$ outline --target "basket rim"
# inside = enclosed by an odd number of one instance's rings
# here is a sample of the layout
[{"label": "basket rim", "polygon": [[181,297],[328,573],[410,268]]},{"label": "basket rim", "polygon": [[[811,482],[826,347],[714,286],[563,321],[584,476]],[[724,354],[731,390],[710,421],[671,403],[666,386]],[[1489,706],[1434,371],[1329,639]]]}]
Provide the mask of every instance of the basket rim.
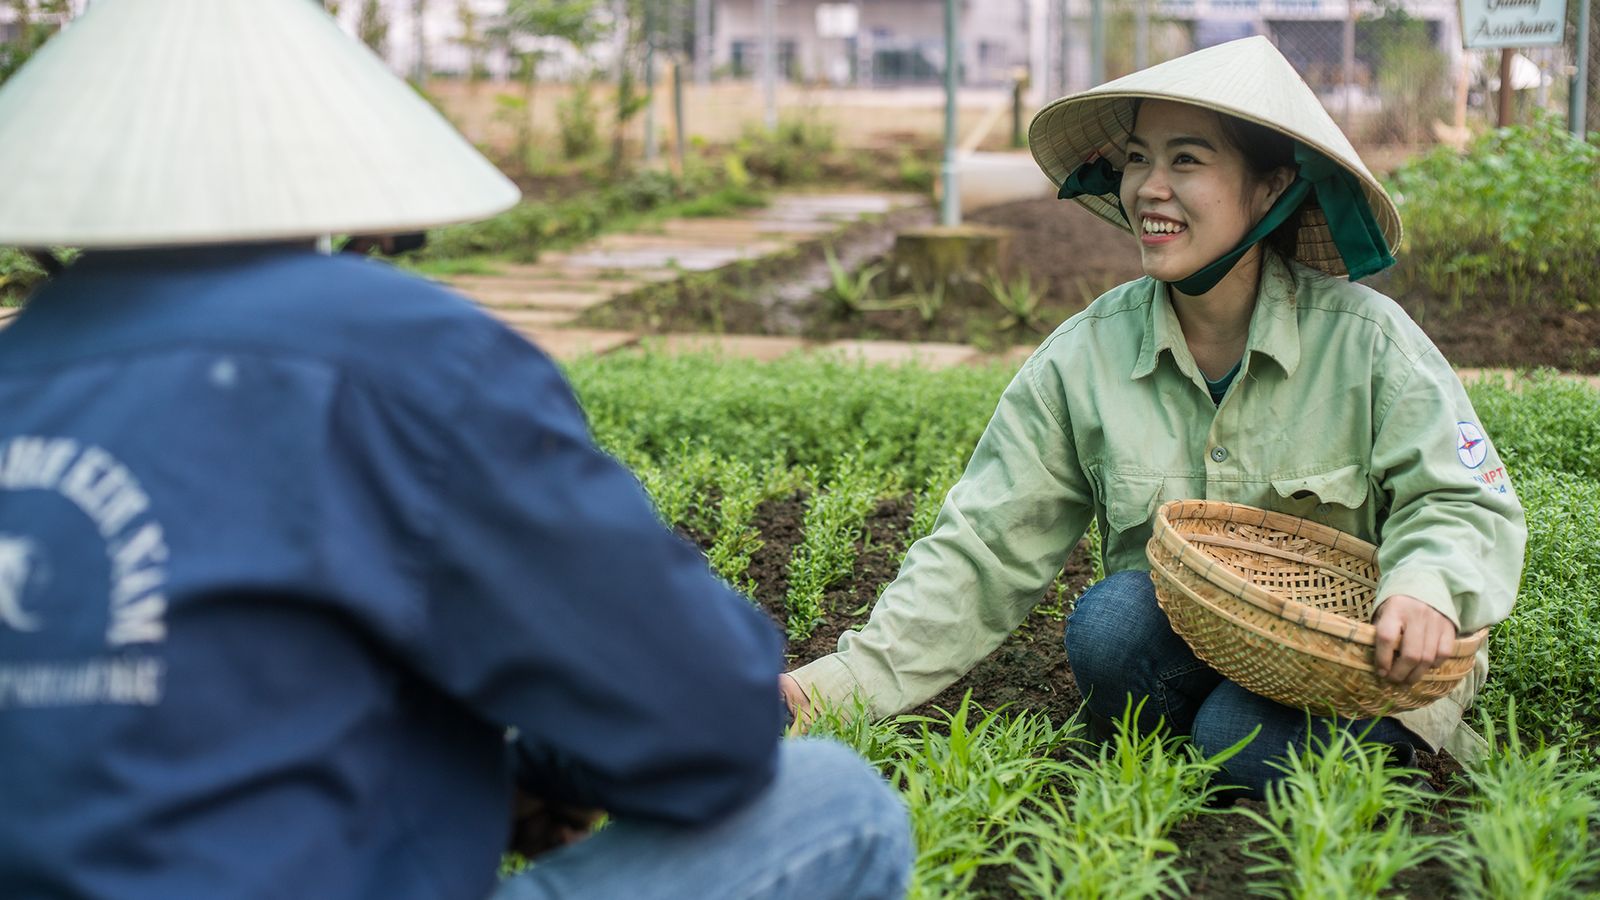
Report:
[{"label": "basket rim", "polygon": [[[1163,566],[1152,559],[1152,568],[1157,569],[1181,592],[1204,608],[1209,613],[1220,616],[1236,627],[1240,627],[1262,638],[1284,646],[1290,646],[1295,651],[1352,670],[1376,675],[1376,666],[1372,663],[1322,651],[1299,644],[1287,644],[1282,637],[1266,631],[1256,624],[1246,621],[1202,596],[1178,579]],[[1428,682],[1452,684],[1460,680],[1461,675],[1440,675],[1434,669],[1424,674],[1418,684]]]},{"label": "basket rim", "polygon": [[[1377,546],[1346,533],[1297,516],[1226,501],[1193,499],[1167,501],[1158,508],[1154,521],[1152,538],[1203,579],[1239,599],[1296,624],[1361,645],[1376,647],[1376,628],[1369,622],[1362,622],[1282,596],[1257,585],[1236,570],[1195,547],[1171,523],[1172,517],[1218,519],[1233,523],[1268,527],[1294,536],[1309,538],[1375,564]],[[1489,628],[1485,627],[1465,636],[1457,635],[1451,657],[1473,656],[1486,638]]]}]

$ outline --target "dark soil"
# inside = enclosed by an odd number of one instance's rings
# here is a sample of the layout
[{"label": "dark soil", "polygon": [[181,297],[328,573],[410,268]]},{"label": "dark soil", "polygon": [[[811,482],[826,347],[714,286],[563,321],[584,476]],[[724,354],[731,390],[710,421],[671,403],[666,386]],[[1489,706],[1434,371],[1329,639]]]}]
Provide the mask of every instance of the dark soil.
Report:
[{"label": "dark soil", "polygon": [[[1045,198],[997,206],[967,215],[966,222],[1013,229],[1005,270],[1008,278],[1025,272],[1035,286],[1045,285],[1038,310],[1027,322],[1017,321],[1002,309],[982,283],[965,282],[952,285],[931,319],[908,304],[912,287],[876,280],[876,302],[899,303],[907,308],[846,310],[819,292],[798,308],[798,315],[776,319],[766,311],[759,282],[769,275],[744,271],[722,278],[675,286],[673,296],[624,299],[596,314],[607,323],[658,332],[695,331],[766,334],[797,334],[822,339],[853,338],[964,342],[992,348],[1036,344],[1059,324],[1107,289],[1142,275],[1133,239],[1075,204]],[[1513,304],[1492,286],[1460,299],[1432,294],[1412,272],[1402,251],[1398,265],[1366,282],[1396,299],[1455,365],[1466,367],[1552,368],[1588,373],[1600,373],[1600,296],[1568,298],[1545,305]],[[769,277],[782,277],[784,271],[774,268]]]},{"label": "dark soil", "polygon": [[[936,707],[952,711],[970,689],[974,702],[989,710],[1008,703],[1013,711],[1044,712],[1057,724],[1076,713],[1081,702],[1064,653],[1062,634],[1064,610],[1090,581],[1090,564],[1083,544],[1065,562],[1062,595],[1051,595],[998,650],[937,697],[910,712],[937,717]],[[865,622],[876,597],[897,573],[914,507],[910,496],[882,502],[866,521],[853,576],[826,594],[824,618],[809,638],[788,647],[792,667],[834,652],[839,634]],[[1244,841],[1255,828],[1247,819],[1226,808],[1180,824],[1172,836],[1182,856],[1191,897],[1228,898],[1242,896],[1250,878],[1245,871],[1255,863],[1244,855]],[[766,503],[758,511],[755,523],[765,544],[753,557],[748,574],[756,583],[756,600],[782,628],[786,619],[787,569],[794,550],[801,540],[805,497],[797,494]],[[1432,862],[1400,874],[1393,896],[1439,897],[1451,895],[1448,869],[1440,862]],[[1447,756],[1422,754],[1417,763],[1446,806],[1449,794],[1460,790],[1458,765]],[[1012,897],[1005,869],[982,869],[973,887],[975,897]],[[1424,833],[1438,833],[1447,827],[1436,817],[1419,820],[1414,827]],[[710,547],[710,537],[685,533],[704,548]],[[1253,801],[1238,801],[1247,808]]]},{"label": "dark soil", "polygon": [[794,335],[812,332],[811,323],[816,317],[814,295],[828,283],[827,255],[831,250],[844,267],[852,270],[867,263],[871,256],[887,251],[897,230],[928,224],[933,214],[925,207],[913,207],[854,223],[827,237],[802,241],[784,252],[749,261],[741,261],[712,272],[691,273],[679,279],[648,286],[585,311],[578,323],[587,327],[618,328],[657,334],[696,332],[769,335]]}]

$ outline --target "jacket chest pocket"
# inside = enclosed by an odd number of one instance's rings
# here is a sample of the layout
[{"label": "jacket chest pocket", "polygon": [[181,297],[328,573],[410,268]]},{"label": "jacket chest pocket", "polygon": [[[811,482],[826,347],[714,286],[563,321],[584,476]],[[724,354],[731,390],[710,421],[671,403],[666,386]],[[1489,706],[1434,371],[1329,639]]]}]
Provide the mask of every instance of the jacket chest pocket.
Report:
[{"label": "jacket chest pocket", "polygon": [[1360,516],[1355,514],[1367,505],[1369,498],[1369,483],[1366,472],[1360,465],[1354,464],[1322,472],[1271,479],[1271,485],[1276,496],[1274,507],[1282,512],[1323,523],[1347,532],[1358,532]]},{"label": "jacket chest pocket", "polygon": [[1161,476],[1131,475],[1108,470],[1096,472],[1095,481],[1099,496],[1104,505],[1107,523],[1115,533],[1134,531],[1148,526],[1160,501],[1164,480]]}]

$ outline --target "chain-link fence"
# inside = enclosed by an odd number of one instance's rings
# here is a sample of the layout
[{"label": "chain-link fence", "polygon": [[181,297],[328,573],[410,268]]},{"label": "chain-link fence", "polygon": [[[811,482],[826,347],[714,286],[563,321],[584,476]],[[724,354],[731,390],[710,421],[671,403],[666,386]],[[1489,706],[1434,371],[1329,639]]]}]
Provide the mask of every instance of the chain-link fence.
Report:
[{"label": "chain-link fence", "polygon": [[[1497,124],[1500,51],[1462,51],[1458,4],[1431,0],[1373,2],[1340,0],[1106,0],[1097,11],[1089,0],[1050,0],[1044,83],[1052,97],[1223,41],[1255,34],[1267,36],[1298,70],[1353,139],[1366,144],[1412,144],[1456,138],[1475,129]],[[1570,0],[1568,38],[1564,46],[1513,51],[1512,61],[1513,121],[1526,121],[1535,107],[1566,117],[1571,80],[1577,69],[1573,52],[1578,0]],[[1590,38],[1588,129],[1598,129],[1595,92],[1600,82],[1600,41]],[[1591,19],[1591,31],[1600,31],[1600,24]]]}]

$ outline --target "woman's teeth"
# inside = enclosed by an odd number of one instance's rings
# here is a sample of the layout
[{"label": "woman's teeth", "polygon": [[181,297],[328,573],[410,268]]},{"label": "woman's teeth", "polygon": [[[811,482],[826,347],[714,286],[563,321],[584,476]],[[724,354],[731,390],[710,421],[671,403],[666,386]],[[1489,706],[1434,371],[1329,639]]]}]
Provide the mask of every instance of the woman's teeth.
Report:
[{"label": "woman's teeth", "polygon": [[1185,230],[1186,226],[1180,223],[1162,220],[1147,219],[1143,219],[1143,232],[1147,234],[1168,234],[1177,233]]}]

